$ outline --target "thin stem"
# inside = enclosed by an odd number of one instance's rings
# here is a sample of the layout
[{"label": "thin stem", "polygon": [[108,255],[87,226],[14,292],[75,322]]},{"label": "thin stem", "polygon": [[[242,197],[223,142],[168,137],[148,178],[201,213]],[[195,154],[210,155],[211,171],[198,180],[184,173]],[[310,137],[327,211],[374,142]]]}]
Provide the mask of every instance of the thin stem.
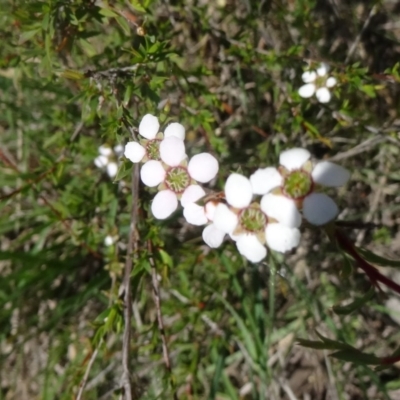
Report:
[{"label": "thin stem", "polygon": [[100,345],[102,344],[102,340],[101,339],[98,345],[92,354],[88,364],[83,378],[80,384],[78,393],[76,397],[76,400],[81,400],[82,398],[83,393],[86,386],[89,375],[94,362],[97,356],[99,349]]},{"label": "thin stem", "polygon": [[[172,378],[172,370],[171,363],[168,346],[166,338],[161,308],[161,301],[158,282],[157,273],[155,264],[154,260],[152,256],[150,256],[149,261],[151,266],[152,282],[153,293],[157,316],[158,326],[161,338],[162,344],[164,363],[170,377],[170,381],[174,392],[173,397],[174,400],[178,400],[177,394],[175,389],[175,385],[171,378]],[[148,242],[148,250],[151,255],[153,253],[152,248],[152,244],[150,240]]]},{"label": "thin stem", "polygon": [[124,396],[125,400],[132,400],[132,387],[130,367],[130,355],[131,333],[132,309],[132,298],[130,281],[133,264],[133,256],[137,255],[138,245],[137,223],[138,217],[138,201],[139,177],[137,165],[135,163],[132,172],[131,189],[132,199],[132,203],[130,221],[129,242],[128,242],[125,266],[123,282],[122,283],[122,289],[124,308],[124,329],[123,336],[122,359],[122,370],[121,385],[124,389]]}]

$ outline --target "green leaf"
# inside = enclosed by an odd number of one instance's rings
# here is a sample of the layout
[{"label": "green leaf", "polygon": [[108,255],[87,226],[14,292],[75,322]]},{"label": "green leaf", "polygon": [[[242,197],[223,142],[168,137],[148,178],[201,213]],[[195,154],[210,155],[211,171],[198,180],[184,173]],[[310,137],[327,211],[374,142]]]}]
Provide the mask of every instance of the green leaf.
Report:
[{"label": "green leaf", "polygon": [[129,24],[126,19],[120,16],[116,16],[115,18],[118,24],[119,24],[126,36],[131,36],[131,30]]},{"label": "green leaf", "polygon": [[364,258],[366,260],[370,263],[373,264],[383,267],[394,267],[399,268],[400,266],[400,260],[393,260],[385,258],[381,256],[379,256],[372,252],[364,248],[358,247],[357,250]]},{"label": "green leaf", "polygon": [[368,291],[367,293],[366,293],[361,297],[356,298],[353,302],[345,306],[333,306],[332,309],[336,314],[343,315],[347,315],[360,308],[361,307],[374,297],[375,293],[375,290],[372,286]]},{"label": "green leaf", "polygon": [[329,356],[345,361],[351,362],[356,364],[365,365],[379,365],[381,361],[378,357],[365,353],[363,353],[355,349],[350,350],[342,350],[334,353]]},{"label": "green leaf", "polygon": [[119,181],[130,175],[133,167],[132,161],[125,159],[124,158],[120,166],[119,167],[117,174],[113,182],[115,182],[114,183]]},{"label": "green leaf", "polygon": [[84,74],[78,71],[69,69],[63,70],[60,74],[61,77],[72,80],[80,80],[85,78]]},{"label": "green leaf", "polygon": [[173,261],[171,257],[168,253],[161,249],[159,249],[158,252],[162,261],[163,264],[169,266],[167,267],[172,268],[173,266]]}]

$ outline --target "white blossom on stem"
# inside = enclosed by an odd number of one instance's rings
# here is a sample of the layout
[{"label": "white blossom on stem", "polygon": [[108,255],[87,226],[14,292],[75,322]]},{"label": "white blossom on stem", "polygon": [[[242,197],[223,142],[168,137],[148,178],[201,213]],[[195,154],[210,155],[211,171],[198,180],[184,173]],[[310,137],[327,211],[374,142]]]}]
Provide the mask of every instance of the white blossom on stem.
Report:
[{"label": "white blossom on stem", "polygon": [[298,92],[301,97],[306,98],[310,98],[315,94],[317,98],[320,103],[328,103],[331,99],[331,94],[329,89],[336,85],[337,81],[334,77],[329,77],[328,74],[329,66],[325,63],[321,63],[319,67],[315,70],[311,70],[307,71],[302,74],[302,79],[305,84],[299,88]]},{"label": "white blossom on stem", "polygon": [[269,167],[257,170],[250,178],[254,192],[263,196],[260,204],[263,211],[275,218],[283,218],[287,224],[297,224],[302,219],[299,210],[302,210],[304,218],[310,223],[317,226],[324,225],[336,218],[339,211],[335,202],[327,194],[317,192],[322,187],[338,187],[344,185],[350,177],[349,171],[338,165],[328,161],[323,161],[313,164],[310,159],[311,155],[307,150],[300,148],[294,148],[280,153],[280,168]]},{"label": "white blossom on stem", "polygon": [[208,153],[201,153],[194,156],[187,163],[183,141],[175,136],[171,136],[163,140],[160,144],[160,155],[161,161],[152,160],[143,165],[140,174],[142,182],[146,185],[152,187],[159,186],[159,191],[153,200],[151,207],[154,216],[158,219],[163,219],[167,218],[177,209],[179,199],[183,207],[185,207],[197,201],[205,195],[204,189],[197,183],[206,183],[212,180],[217,174],[219,167],[218,162],[215,157]]},{"label": "white blossom on stem", "polygon": [[208,246],[212,248],[216,248],[220,246],[223,241],[226,233],[217,228],[213,222],[216,208],[218,203],[214,201],[207,201],[203,207],[193,202],[189,203],[184,207],[183,214],[187,222],[193,225],[200,226],[207,224],[202,233],[203,240]]},{"label": "white blossom on stem", "polygon": [[239,174],[234,173],[229,176],[226,182],[225,189],[225,196],[227,204],[220,203],[216,208],[214,215],[214,224],[217,229],[225,233],[230,235],[235,242],[239,252],[250,261],[255,263],[260,261],[266,257],[267,253],[267,249],[265,245],[274,250],[281,252],[285,252],[290,250],[298,245],[300,238],[300,231],[297,229],[301,221],[287,221],[284,216],[272,209],[265,212],[258,203],[252,202],[254,194],[260,191],[256,183],[255,187],[249,179]]},{"label": "white blossom on stem", "polygon": [[122,146],[120,145],[115,146],[113,149],[107,145],[101,145],[98,149],[99,155],[95,158],[94,163],[97,167],[101,169],[105,169],[107,173],[110,178],[114,178],[117,174],[118,170],[118,159],[121,154],[120,150]]},{"label": "white blossom on stem", "polygon": [[159,147],[162,140],[169,137],[176,137],[182,140],[185,138],[185,128],[180,123],[171,123],[165,130],[164,134],[159,132],[160,124],[157,117],[147,113],[142,119],[139,125],[139,134],[141,137],[139,141],[131,141],[125,144],[124,156],[134,163],[142,162],[146,162],[150,160],[160,160]]}]

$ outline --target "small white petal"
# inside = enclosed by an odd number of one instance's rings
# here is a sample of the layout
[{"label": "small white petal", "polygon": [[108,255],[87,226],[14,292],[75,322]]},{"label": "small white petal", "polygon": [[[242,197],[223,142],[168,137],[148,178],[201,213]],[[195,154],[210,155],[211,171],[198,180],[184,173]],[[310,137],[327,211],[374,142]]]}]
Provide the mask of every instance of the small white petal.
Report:
[{"label": "small white petal", "polygon": [[318,67],[316,71],[317,71],[318,76],[324,76],[328,73],[329,69],[329,65],[323,62],[324,63],[321,63],[319,67]]},{"label": "small white petal", "polygon": [[99,156],[94,159],[94,164],[97,166],[95,167],[101,168],[105,167],[108,163],[108,158],[106,156],[102,155]]},{"label": "small white petal", "polygon": [[114,162],[109,162],[106,167],[107,173],[109,176],[109,177],[113,178],[117,175],[118,169],[118,164]]},{"label": "small white petal", "polygon": [[336,204],[330,197],[325,194],[321,193],[312,193],[305,198],[303,202],[303,214],[306,220],[310,223],[318,226],[323,225],[334,219],[337,215],[339,211]]},{"label": "small white petal", "polygon": [[219,165],[217,159],[209,153],[201,153],[192,157],[188,165],[188,170],[191,177],[197,181],[202,183],[206,183],[212,180],[217,174],[219,169]]},{"label": "small white petal", "polygon": [[178,166],[186,157],[185,148],[183,140],[177,138],[173,136],[165,139],[160,142],[160,148],[159,146],[161,160],[170,166]]},{"label": "small white petal", "polygon": [[182,195],[181,200],[181,205],[185,208],[188,204],[197,202],[200,199],[205,196],[205,192],[203,188],[201,186],[197,185],[191,185],[187,187]]},{"label": "small white petal", "polygon": [[322,161],[317,164],[314,168],[311,175],[314,181],[318,184],[330,187],[338,187],[344,185],[349,180],[350,176],[350,172],[346,169],[341,166],[328,161]]},{"label": "small white petal", "polygon": [[272,223],[267,225],[265,232],[266,242],[269,248],[276,251],[284,253],[298,246],[300,239],[300,231],[296,228],[291,228],[283,225],[279,223]]},{"label": "small white petal", "polygon": [[184,206],[183,214],[187,222],[193,225],[199,226],[204,225],[208,223],[208,218],[206,217],[204,207],[200,206],[195,203],[189,203],[185,208]]},{"label": "small white petal", "polygon": [[137,142],[132,141],[130,142],[129,142],[125,145],[124,156],[130,160],[131,162],[136,163],[140,162],[143,158],[146,152],[145,148],[140,144]]},{"label": "small white petal", "polygon": [[267,250],[264,245],[261,244],[255,235],[244,234],[240,236],[236,242],[237,248],[240,254],[247,258],[251,262],[255,263],[259,262],[265,258],[267,254]]},{"label": "small white petal", "polygon": [[216,228],[224,232],[229,234],[233,232],[236,227],[238,223],[238,218],[236,214],[229,209],[227,205],[220,203],[216,208],[214,215],[214,219],[213,221]]},{"label": "small white petal", "polygon": [[151,205],[151,209],[153,214],[155,218],[160,219],[166,219],[177,209],[178,205],[178,201],[177,197],[175,193],[169,190],[163,190],[158,192],[154,198]]},{"label": "small white petal", "polygon": [[333,77],[329,77],[326,82],[326,85],[329,89],[330,88],[336,85],[337,84],[337,80]]},{"label": "small white petal", "polygon": [[298,148],[294,148],[285,151],[280,154],[279,163],[289,171],[300,169],[303,165],[310,157],[310,153],[306,149]]},{"label": "small white petal", "polygon": [[263,196],[261,200],[260,205],[262,210],[267,216],[275,219],[282,224],[288,227],[295,228],[299,227],[301,223],[301,215],[296,206],[294,201],[282,195],[275,195],[270,193]]},{"label": "small white petal", "polygon": [[99,154],[104,156],[108,157],[112,154],[112,150],[109,146],[105,145],[101,145],[98,149]]},{"label": "small white petal", "polygon": [[314,83],[309,83],[300,87],[298,91],[299,95],[303,98],[309,98],[315,93],[316,87]]},{"label": "small white petal", "polygon": [[316,96],[319,102],[322,103],[328,103],[331,99],[331,95],[329,89],[325,87],[322,87],[316,90]]},{"label": "small white petal", "polygon": [[158,185],[164,181],[166,173],[160,161],[152,160],[148,160],[142,167],[140,173],[141,179],[144,184],[149,187],[154,187]]},{"label": "small white petal", "polygon": [[108,235],[104,238],[104,243],[106,246],[110,246],[114,244],[115,243],[115,239],[112,236]]},{"label": "small white petal", "polygon": [[151,140],[154,139],[159,131],[160,125],[157,117],[154,116],[150,114],[146,114],[142,119],[139,125],[139,134],[147,139]]},{"label": "small white petal", "polygon": [[220,246],[222,243],[224,239],[225,235],[225,233],[217,228],[216,228],[214,224],[210,224],[203,230],[202,235],[204,241],[208,246],[212,248],[216,248]]},{"label": "small white petal", "polygon": [[310,83],[315,81],[317,77],[317,73],[314,71],[307,71],[302,74],[302,79],[304,83]]},{"label": "small white petal", "polygon": [[250,205],[253,196],[252,187],[250,180],[242,175],[236,173],[232,173],[228,178],[225,185],[225,194],[227,202],[232,206],[236,208],[244,208]]},{"label": "small white petal", "polygon": [[113,149],[117,156],[119,156],[123,154],[124,150],[124,146],[120,144],[117,145],[113,148],[115,149]]},{"label": "small white petal", "polygon": [[173,136],[183,140],[185,139],[185,129],[183,125],[175,122],[168,125],[164,132],[164,136],[165,138]]},{"label": "small white petal", "polygon": [[277,169],[273,167],[268,167],[263,169],[259,169],[254,173],[250,176],[250,180],[252,187],[253,193],[259,195],[263,195],[269,192],[273,189],[282,185],[283,179],[281,175]]},{"label": "small white petal", "polygon": [[205,204],[205,213],[208,219],[208,220],[213,221],[215,213],[218,203],[211,201],[210,201]]}]

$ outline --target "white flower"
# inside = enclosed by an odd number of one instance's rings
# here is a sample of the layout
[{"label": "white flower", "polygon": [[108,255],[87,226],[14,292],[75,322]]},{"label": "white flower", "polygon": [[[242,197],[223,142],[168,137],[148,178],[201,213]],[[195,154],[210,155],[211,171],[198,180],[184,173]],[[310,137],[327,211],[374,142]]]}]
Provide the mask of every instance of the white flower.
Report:
[{"label": "white flower", "polygon": [[302,74],[302,79],[305,85],[301,86],[298,92],[301,97],[305,98],[309,98],[315,94],[319,102],[324,103],[328,103],[331,99],[331,94],[329,89],[336,85],[337,81],[334,77],[327,77],[328,72],[329,68],[326,63],[322,63],[314,72],[313,70],[307,71]]},{"label": "white flower", "polygon": [[211,154],[205,153],[198,154],[192,157],[188,163],[187,163],[184,145],[182,140],[172,136],[163,140],[160,144],[160,155],[161,161],[152,160],[146,163],[142,168],[140,173],[143,183],[148,186],[153,187],[159,185],[160,190],[154,198],[151,207],[154,216],[158,219],[164,219],[170,216],[177,209],[179,199],[183,207],[187,207],[191,203],[195,202],[205,195],[204,190],[196,182],[206,183],[212,180],[216,175],[219,168],[218,161]]},{"label": "white flower", "polygon": [[203,240],[208,246],[212,248],[216,248],[220,246],[223,241],[226,233],[217,228],[213,222],[215,211],[218,203],[212,201],[208,201],[203,207],[193,202],[188,204],[184,208],[183,215],[188,223],[199,226],[207,224],[202,233]]},{"label": "white flower", "polygon": [[104,242],[105,246],[110,246],[116,243],[117,237],[109,235],[108,235],[104,238]]},{"label": "white flower", "polygon": [[298,245],[300,238],[300,233],[297,227],[299,223],[288,222],[284,215],[272,209],[265,212],[258,203],[252,203],[253,195],[260,190],[257,184],[253,185],[249,179],[239,174],[233,173],[228,178],[225,187],[225,196],[228,204],[221,203],[216,207],[214,215],[214,224],[217,229],[231,236],[236,243],[239,252],[251,262],[260,262],[267,254],[267,250],[265,244],[272,249],[281,252],[285,252],[290,250]]},{"label": "white flower", "polygon": [[310,160],[310,154],[306,149],[295,148],[281,152],[279,169],[270,167],[257,170],[250,178],[254,193],[264,195],[261,200],[261,208],[264,212],[289,226],[297,226],[301,221],[301,216],[298,210],[302,209],[304,218],[313,225],[321,226],[334,219],[338,213],[338,207],[330,197],[323,193],[316,193],[319,186],[336,187],[344,185],[350,177],[349,171],[340,166],[328,161],[318,162],[315,166]]},{"label": "white flower", "polygon": [[118,154],[115,149],[118,149],[118,145],[113,149],[107,145],[102,145],[98,148],[99,156],[95,157],[94,163],[98,168],[102,169],[106,169],[107,173],[110,178],[114,178],[117,174],[118,170],[118,164],[115,160],[118,158]]},{"label": "white flower", "polygon": [[175,137],[183,140],[185,137],[185,129],[180,123],[170,123],[163,134],[159,132],[160,125],[157,117],[147,113],[142,119],[139,125],[139,134],[142,138],[139,142],[133,141],[129,142],[125,145],[124,156],[134,163],[143,162],[150,160],[159,160],[159,150],[160,142],[164,139],[162,138]]}]

